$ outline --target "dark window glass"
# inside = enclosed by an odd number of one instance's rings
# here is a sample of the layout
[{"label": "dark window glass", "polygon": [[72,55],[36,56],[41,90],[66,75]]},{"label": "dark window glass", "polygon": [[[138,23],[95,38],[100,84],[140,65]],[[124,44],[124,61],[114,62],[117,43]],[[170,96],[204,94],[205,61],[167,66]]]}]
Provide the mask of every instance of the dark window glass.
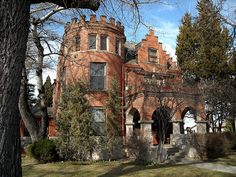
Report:
[{"label": "dark window glass", "polygon": [[115,53],[119,55],[120,53],[120,41],[117,37],[116,39],[115,48]]},{"label": "dark window glass", "polygon": [[93,120],[93,121],[92,125],[94,130],[97,136],[98,135],[104,135],[105,125],[105,110],[100,108],[93,108],[91,109],[91,113]]},{"label": "dark window glass", "polygon": [[81,50],[80,49],[80,37],[78,35],[75,39],[76,52],[77,51]]},{"label": "dark window glass", "polygon": [[103,50],[107,50],[107,35],[101,35],[100,40],[100,49]]},{"label": "dark window glass", "polygon": [[105,63],[91,63],[90,66],[90,89],[93,90],[104,90],[105,86],[104,88],[105,82]]},{"label": "dark window glass", "polygon": [[89,49],[96,49],[96,34],[90,34],[89,37]]},{"label": "dark window glass", "polygon": [[153,63],[157,63],[158,61],[158,56],[157,49],[149,48],[148,51],[148,61]]}]

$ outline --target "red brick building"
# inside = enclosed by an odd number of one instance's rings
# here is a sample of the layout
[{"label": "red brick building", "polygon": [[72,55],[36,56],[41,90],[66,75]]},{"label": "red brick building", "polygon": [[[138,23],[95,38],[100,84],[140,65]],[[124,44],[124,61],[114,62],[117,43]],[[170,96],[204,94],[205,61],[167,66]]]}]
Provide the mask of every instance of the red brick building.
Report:
[{"label": "red brick building", "polygon": [[147,137],[153,138],[153,144],[157,144],[158,141],[154,132],[155,126],[155,120],[153,116],[160,107],[164,107],[169,110],[171,115],[170,126],[167,132],[166,138],[166,142],[175,144],[177,139],[184,133],[184,117],[187,111],[194,112],[194,117],[198,133],[206,133],[206,127],[204,107],[204,102],[201,101],[196,88],[187,87],[182,79],[181,72],[176,64],[163,48],[162,43],[160,43],[152,30],[146,36],[140,43],[132,47],[125,47],[126,39],[124,33],[124,28],[120,22],[116,22],[112,17],[108,21],[105,16],[101,16],[98,21],[95,16],[93,14],[87,22],[84,15],[78,20],[74,19],[65,26],[65,32],[61,50],[62,55],[59,58],[56,83],[53,102],[54,112],[57,112],[57,106],[60,101],[62,91],[65,85],[82,79],[88,82],[90,92],[87,96],[91,106],[94,120],[100,127],[101,132],[106,122],[106,103],[108,96],[107,90],[110,88],[113,77],[117,80],[122,93],[122,102],[123,106],[122,113],[122,130],[124,135],[128,136],[132,135],[134,129],[141,129]]}]

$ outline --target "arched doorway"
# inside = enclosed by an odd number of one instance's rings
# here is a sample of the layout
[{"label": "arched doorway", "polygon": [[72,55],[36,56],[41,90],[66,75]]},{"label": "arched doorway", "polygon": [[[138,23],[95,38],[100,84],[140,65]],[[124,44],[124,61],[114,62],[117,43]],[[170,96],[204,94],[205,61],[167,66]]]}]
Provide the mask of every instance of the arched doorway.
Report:
[{"label": "arched doorway", "polygon": [[129,112],[126,122],[126,126],[127,128],[127,123],[130,125],[128,125],[130,130],[125,130],[131,133],[128,134],[131,135],[135,134],[139,135],[140,131],[140,116],[139,112],[136,108],[132,108]]},{"label": "arched doorway", "polygon": [[133,124],[134,122],[133,127],[134,133],[136,131],[140,131],[140,121],[139,123],[140,119],[140,115],[137,109],[136,109],[133,114]]},{"label": "arched doorway", "polygon": [[170,112],[170,110],[171,109],[162,107],[157,109],[153,112],[152,117],[153,122],[152,125],[152,129],[153,141],[153,145],[158,145],[160,141],[166,143],[170,144],[170,134],[172,134],[172,126]]},{"label": "arched doorway", "polygon": [[197,132],[197,128],[196,119],[197,114],[196,110],[191,107],[187,107],[187,109],[186,107],[182,114],[183,125],[184,131],[183,129],[184,134],[190,134],[195,133]]}]

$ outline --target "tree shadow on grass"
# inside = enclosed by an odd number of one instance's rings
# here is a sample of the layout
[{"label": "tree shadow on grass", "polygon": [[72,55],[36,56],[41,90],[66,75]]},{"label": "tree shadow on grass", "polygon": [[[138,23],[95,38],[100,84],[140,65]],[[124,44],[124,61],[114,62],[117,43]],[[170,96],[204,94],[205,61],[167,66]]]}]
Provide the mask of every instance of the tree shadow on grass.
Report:
[{"label": "tree shadow on grass", "polygon": [[102,175],[97,176],[100,177],[117,177],[122,175],[126,175],[130,173],[138,172],[139,171],[151,169],[155,169],[159,168],[162,169],[172,167],[177,167],[189,165],[201,163],[203,162],[194,162],[193,160],[193,162],[186,164],[166,164],[148,165],[138,164],[134,162],[129,162],[123,163],[120,165],[111,169],[111,170],[106,173]]}]

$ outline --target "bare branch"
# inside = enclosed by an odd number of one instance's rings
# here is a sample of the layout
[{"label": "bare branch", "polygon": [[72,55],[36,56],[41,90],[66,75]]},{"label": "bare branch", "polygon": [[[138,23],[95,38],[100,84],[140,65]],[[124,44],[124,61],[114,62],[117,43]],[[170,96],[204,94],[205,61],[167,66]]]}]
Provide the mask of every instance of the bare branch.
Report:
[{"label": "bare branch", "polygon": [[55,0],[57,1],[53,0],[30,0],[31,4],[36,4],[46,2],[52,3],[65,8],[77,8],[86,9],[90,9],[94,11],[98,10],[98,9],[100,5],[100,1],[98,0]]},{"label": "bare branch", "polygon": [[33,23],[36,25],[41,24],[39,23],[43,23],[47,20],[53,15],[56,13],[65,9],[64,7],[60,7],[58,6],[51,11],[42,17],[32,22]]}]

